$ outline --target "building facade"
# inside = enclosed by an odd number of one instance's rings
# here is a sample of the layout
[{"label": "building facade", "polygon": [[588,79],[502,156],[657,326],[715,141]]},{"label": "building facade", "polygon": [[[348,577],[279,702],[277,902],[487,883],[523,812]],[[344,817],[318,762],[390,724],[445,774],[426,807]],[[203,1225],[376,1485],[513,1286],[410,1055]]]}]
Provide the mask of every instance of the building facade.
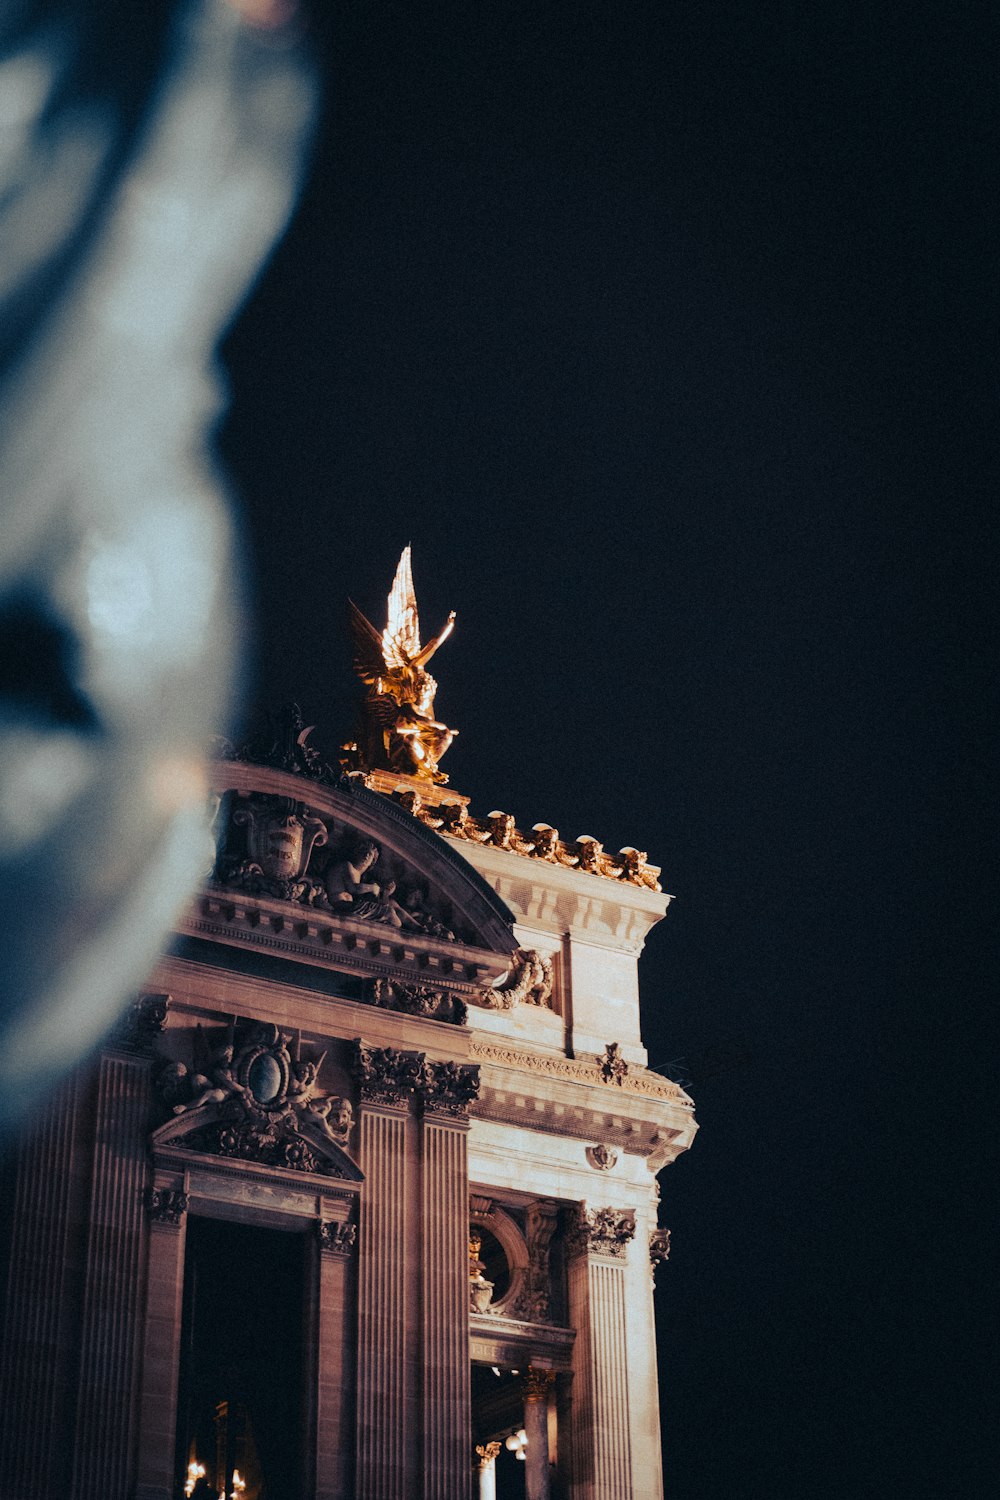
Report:
[{"label": "building facade", "polygon": [[21,1143],[10,1176],[0,1440],[0,1496],[7,1500],[175,1500],[184,1495],[270,1500],[655,1500],[662,1493],[652,1273],[668,1242],[657,1222],[656,1174],[693,1141],[692,1101],[673,1082],[648,1070],[640,1033],[637,961],[648,932],[668,908],[655,871],[634,848],[610,856],[591,838],[567,842],[544,823],[524,832],[503,812],[476,819],[433,767],[329,768],[294,721],[285,733],[213,765],[217,859],[148,986],[94,1060],[65,1080]]}]

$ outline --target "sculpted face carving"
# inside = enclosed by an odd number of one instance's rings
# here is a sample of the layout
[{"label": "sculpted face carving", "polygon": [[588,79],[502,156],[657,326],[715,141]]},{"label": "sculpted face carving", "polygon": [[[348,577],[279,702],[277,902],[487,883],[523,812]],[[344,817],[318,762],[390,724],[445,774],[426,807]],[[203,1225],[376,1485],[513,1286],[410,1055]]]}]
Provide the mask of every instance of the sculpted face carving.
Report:
[{"label": "sculpted face carving", "polygon": [[47,17],[34,6],[6,7],[0,38],[5,93],[20,103],[0,163],[0,201],[7,248],[0,304],[0,764],[0,905],[10,914],[0,946],[0,1127],[98,1040],[151,968],[160,944],[210,859],[204,754],[209,737],[228,720],[236,643],[230,522],[206,436],[219,422],[225,399],[213,359],[219,332],[228,324],[290,209],[315,92],[300,51],[241,22],[234,7],[195,3],[167,49],[137,45],[134,27],[94,67],[92,7],[76,2]]}]

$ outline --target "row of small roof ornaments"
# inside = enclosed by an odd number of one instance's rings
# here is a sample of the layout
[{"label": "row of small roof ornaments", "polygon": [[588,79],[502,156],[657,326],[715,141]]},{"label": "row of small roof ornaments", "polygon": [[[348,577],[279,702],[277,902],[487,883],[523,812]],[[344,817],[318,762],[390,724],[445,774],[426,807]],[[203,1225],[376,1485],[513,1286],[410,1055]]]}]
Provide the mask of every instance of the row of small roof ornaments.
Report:
[{"label": "row of small roof ornaments", "polygon": [[[606,852],[600,840],[584,834],[571,843],[561,840],[557,828],[537,822],[528,833],[518,829],[513,815],[495,810],[484,821],[471,816],[464,802],[429,801],[417,789],[401,788],[392,791],[391,799],[425,825],[450,837],[488,845],[660,892],[659,867],[648,864],[646,853],[627,845],[615,855]],[[288,704],[274,717],[269,731],[255,735],[240,748],[219,737],[212,747],[216,758],[260,764],[344,788],[374,786],[373,774],[357,767],[357,746],[350,744],[343,746],[339,766],[331,766],[308,740],[313,728],[306,726],[297,704]]]}]

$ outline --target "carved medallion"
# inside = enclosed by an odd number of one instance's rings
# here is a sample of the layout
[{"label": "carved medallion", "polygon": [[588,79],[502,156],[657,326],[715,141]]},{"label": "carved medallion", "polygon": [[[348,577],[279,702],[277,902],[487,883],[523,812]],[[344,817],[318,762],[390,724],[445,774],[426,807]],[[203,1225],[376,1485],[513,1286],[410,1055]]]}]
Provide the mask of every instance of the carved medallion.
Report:
[{"label": "carved medallion", "polygon": [[613,1169],[617,1162],[619,1153],[605,1143],[600,1143],[586,1149],[586,1156],[589,1163],[598,1170],[607,1171]]}]

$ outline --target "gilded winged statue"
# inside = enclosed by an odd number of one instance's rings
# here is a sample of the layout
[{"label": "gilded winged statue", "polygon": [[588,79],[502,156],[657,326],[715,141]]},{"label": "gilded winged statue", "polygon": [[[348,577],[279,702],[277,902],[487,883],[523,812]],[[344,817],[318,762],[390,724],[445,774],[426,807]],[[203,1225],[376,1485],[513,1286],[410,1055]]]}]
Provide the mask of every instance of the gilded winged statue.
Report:
[{"label": "gilded winged statue", "polygon": [[457,732],[434,718],[433,709],[437,684],[425,666],[454,629],[455,613],[451,612],[441,632],[422,647],[411,570],[411,550],[409,544],[402,552],[388,599],[387,624],[381,635],[353,602],[349,601],[351,631],[354,643],[354,669],[367,687],[362,709],[362,732],[358,750],[362,770],[388,769],[442,785],[448,778],[437,767]]}]

